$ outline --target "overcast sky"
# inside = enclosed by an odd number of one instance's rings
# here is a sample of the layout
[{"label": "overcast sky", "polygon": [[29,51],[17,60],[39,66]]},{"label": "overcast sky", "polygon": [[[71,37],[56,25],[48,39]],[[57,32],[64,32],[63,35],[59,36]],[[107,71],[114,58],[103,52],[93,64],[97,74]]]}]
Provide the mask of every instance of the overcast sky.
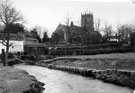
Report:
[{"label": "overcast sky", "polygon": [[25,24],[28,29],[29,27],[29,29],[37,25],[40,26],[42,26],[48,29],[49,35],[54,31],[59,24],[60,23],[64,23],[65,21],[65,19],[68,14],[72,16],[72,20],[74,21],[75,22],[73,23],[78,25],[78,21],[80,21],[81,17],[81,13],[90,12],[92,12],[95,18],[99,17],[101,20],[103,25],[104,24],[106,20],[109,24],[113,25],[113,29],[115,30],[118,24],[133,23],[135,23],[135,4],[134,4],[129,0],[12,0],[17,9],[18,10],[24,15],[24,19],[25,17],[27,23]]}]

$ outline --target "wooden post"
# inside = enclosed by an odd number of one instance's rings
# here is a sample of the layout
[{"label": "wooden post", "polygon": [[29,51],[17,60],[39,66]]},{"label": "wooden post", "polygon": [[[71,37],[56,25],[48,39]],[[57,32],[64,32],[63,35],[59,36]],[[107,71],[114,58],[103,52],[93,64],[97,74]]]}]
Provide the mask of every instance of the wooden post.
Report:
[{"label": "wooden post", "polygon": [[5,60],[5,52],[3,48],[2,51],[2,59],[1,59],[4,67],[5,65],[6,67]]}]

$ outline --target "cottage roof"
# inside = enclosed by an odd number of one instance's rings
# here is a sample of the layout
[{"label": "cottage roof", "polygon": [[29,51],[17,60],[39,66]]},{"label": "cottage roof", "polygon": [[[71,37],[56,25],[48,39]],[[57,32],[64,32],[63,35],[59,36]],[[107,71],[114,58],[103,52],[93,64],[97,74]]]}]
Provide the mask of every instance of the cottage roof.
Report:
[{"label": "cottage roof", "polygon": [[[10,40],[18,40],[19,41],[24,39],[24,36],[20,34],[10,34]],[[6,39],[5,35],[3,34],[5,33],[0,33],[0,40]]]},{"label": "cottage roof", "polygon": [[32,37],[32,34],[31,33],[26,31],[25,34],[24,32],[25,37]]}]

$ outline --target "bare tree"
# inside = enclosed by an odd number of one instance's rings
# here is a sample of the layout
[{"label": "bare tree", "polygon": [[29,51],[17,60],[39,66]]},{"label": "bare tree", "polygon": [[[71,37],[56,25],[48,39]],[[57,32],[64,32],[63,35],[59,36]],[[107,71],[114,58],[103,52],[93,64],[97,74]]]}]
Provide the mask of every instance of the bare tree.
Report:
[{"label": "bare tree", "polygon": [[104,25],[104,30],[103,28],[104,36],[105,40],[108,41],[110,40],[110,35],[111,37],[113,33],[112,26],[113,25],[109,25],[107,22],[107,20]]},{"label": "bare tree", "polygon": [[96,18],[94,23],[95,31],[99,32],[100,33],[101,22],[100,18]]},{"label": "bare tree", "polygon": [[71,15],[70,17],[69,11],[66,17],[65,23],[66,25],[67,31],[65,31],[66,41],[68,44],[70,41],[70,24],[72,17]]},{"label": "bare tree", "polygon": [[43,36],[45,32],[49,32],[48,31],[45,27],[39,26],[38,25],[33,28],[36,29],[37,33],[40,37],[41,38],[43,38]]},{"label": "bare tree", "polygon": [[8,54],[9,50],[9,47],[12,45],[9,43],[10,37],[10,28],[9,30],[10,25],[15,23],[23,21],[23,18],[21,14],[19,14],[21,13],[17,11],[13,5],[12,2],[11,2],[8,0],[1,0],[0,3],[0,23],[3,24],[4,28],[4,35],[5,39],[4,37],[1,43],[6,46],[6,50],[5,59],[7,65]]},{"label": "bare tree", "polygon": [[66,26],[69,26],[71,21],[72,17],[69,13],[68,11],[68,14],[67,14],[65,22]]},{"label": "bare tree", "polygon": [[118,40],[124,43],[128,43],[128,42],[130,38],[130,34],[135,31],[135,27],[133,25],[123,24],[125,25],[118,26],[117,30],[117,34],[118,34],[120,40]]}]

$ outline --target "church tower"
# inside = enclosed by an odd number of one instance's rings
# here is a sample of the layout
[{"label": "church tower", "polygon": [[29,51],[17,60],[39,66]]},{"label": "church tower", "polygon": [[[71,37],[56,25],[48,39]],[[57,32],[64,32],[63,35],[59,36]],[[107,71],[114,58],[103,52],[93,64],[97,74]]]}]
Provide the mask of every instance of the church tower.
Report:
[{"label": "church tower", "polygon": [[94,26],[93,18],[93,14],[92,13],[86,14],[87,13],[81,15],[81,27],[88,31],[94,31],[94,27],[93,24]]}]

